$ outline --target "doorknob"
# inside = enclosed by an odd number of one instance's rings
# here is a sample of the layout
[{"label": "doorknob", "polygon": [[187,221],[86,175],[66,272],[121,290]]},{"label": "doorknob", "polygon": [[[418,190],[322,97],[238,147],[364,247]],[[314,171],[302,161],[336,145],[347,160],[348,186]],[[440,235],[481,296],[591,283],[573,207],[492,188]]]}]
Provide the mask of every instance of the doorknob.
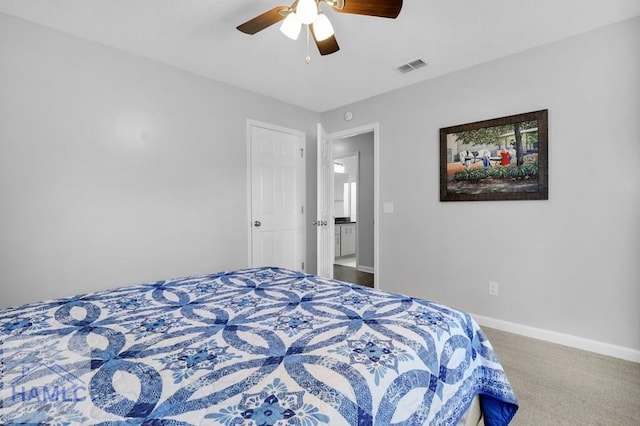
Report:
[{"label": "doorknob", "polygon": [[254,225],[255,227],[259,227],[261,226],[261,222],[257,220],[255,222],[254,220]]}]

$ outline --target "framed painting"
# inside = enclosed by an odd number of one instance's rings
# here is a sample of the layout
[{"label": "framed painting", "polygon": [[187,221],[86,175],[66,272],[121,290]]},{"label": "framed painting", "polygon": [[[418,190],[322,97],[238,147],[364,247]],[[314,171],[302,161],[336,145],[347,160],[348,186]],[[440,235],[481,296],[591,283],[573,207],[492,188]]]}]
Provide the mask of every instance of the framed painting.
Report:
[{"label": "framed painting", "polygon": [[448,127],[440,129],[440,201],[548,200],[548,109]]}]

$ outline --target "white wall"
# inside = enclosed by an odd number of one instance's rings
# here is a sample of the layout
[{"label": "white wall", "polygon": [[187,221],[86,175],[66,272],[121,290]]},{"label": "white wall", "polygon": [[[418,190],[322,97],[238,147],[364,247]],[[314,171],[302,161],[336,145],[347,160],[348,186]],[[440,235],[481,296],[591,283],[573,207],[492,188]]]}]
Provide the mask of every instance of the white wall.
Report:
[{"label": "white wall", "polygon": [[0,307],[117,286],[248,266],[247,217],[246,120],[250,118],[307,132],[308,151],[315,151],[315,128],[320,115],[99,45],[0,14]]},{"label": "white wall", "polygon": [[[637,167],[640,156],[640,18],[340,108],[321,116],[329,132],[380,122],[380,202],[394,201],[395,214],[380,214],[380,284],[384,288],[446,303],[481,315],[640,350],[640,180]],[[317,114],[0,14],[0,307],[127,284],[245,266],[247,257],[246,194],[246,118],[307,131],[308,165],[315,164],[315,126]],[[550,112],[550,197],[548,201],[473,203],[440,203],[438,191],[438,128],[543,108]],[[492,225],[503,219],[509,222],[508,232],[470,238],[464,225]],[[315,168],[307,167],[307,213],[315,212]],[[309,226],[307,268],[315,272],[315,234]],[[500,282],[500,296],[487,296],[488,280]],[[347,109],[355,113],[349,124],[341,119]]]},{"label": "white wall", "polygon": [[[324,113],[322,119],[329,133],[377,122],[380,127],[380,203],[393,201],[396,209],[394,214],[380,213],[380,285],[384,289],[438,301],[484,316],[640,351],[640,54],[640,17],[573,38],[491,62]],[[549,108],[549,201],[440,203],[439,198],[439,128],[545,108]],[[500,283],[499,297],[488,296],[488,281]],[[352,122],[346,122],[341,118],[347,109],[355,114]]]}]

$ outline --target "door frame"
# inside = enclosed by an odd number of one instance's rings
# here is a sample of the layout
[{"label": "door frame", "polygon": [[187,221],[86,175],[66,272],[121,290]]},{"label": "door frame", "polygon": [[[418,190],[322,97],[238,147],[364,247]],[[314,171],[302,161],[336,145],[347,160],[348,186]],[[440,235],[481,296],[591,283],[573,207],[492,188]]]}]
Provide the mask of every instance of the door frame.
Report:
[{"label": "door frame", "polygon": [[[247,119],[246,124],[246,136],[247,158],[246,168],[247,170],[247,207],[245,220],[247,225],[247,245],[248,249],[247,256],[247,267],[253,267],[253,250],[252,231],[253,225],[251,221],[253,201],[252,192],[252,151],[251,128],[253,126],[301,137],[305,143],[303,152],[302,173],[306,179],[306,132],[252,119]],[[305,226],[302,230],[304,253],[303,259],[304,271],[308,268],[306,243],[307,239],[307,230]],[[302,202],[303,208],[302,220],[304,224],[307,224],[307,205],[306,198],[307,188],[305,183]]]},{"label": "door frame", "polygon": [[[342,139],[366,133],[373,132],[374,154],[374,288],[379,288],[379,273],[380,269],[379,252],[379,214],[380,210],[379,205],[380,200],[379,193],[380,188],[379,181],[379,124],[378,122],[330,133],[326,136],[332,146],[334,140]],[[336,216],[332,204],[331,208],[332,212],[332,216]]]}]

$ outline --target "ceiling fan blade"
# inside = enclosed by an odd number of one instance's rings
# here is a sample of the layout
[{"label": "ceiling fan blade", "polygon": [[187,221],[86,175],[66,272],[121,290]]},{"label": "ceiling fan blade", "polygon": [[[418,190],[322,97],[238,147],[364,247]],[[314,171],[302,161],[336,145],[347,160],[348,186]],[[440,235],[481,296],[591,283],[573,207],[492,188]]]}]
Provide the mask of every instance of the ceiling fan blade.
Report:
[{"label": "ceiling fan blade", "polygon": [[332,8],[337,12],[381,17],[392,18],[396,18],[399,14],[402,8],[403,0],[344,0],[344,5],[341,9],[335,6]]},{"label": "ceiling fan blade", "polygon": [[244,33],[252,35],[284,19],[284,15],[279,12],[290,9],[285,6],[278,6],[236,27],[238,30]]},{"label": "ceiling fan blade", "polygon": [[340,49],[334,34],[331,36],[324,40],[320,41],[317,40],[313,28],[313,24],[310,24],[309,27],[310,31],[321,55],[328,55],[336,52]]}]

